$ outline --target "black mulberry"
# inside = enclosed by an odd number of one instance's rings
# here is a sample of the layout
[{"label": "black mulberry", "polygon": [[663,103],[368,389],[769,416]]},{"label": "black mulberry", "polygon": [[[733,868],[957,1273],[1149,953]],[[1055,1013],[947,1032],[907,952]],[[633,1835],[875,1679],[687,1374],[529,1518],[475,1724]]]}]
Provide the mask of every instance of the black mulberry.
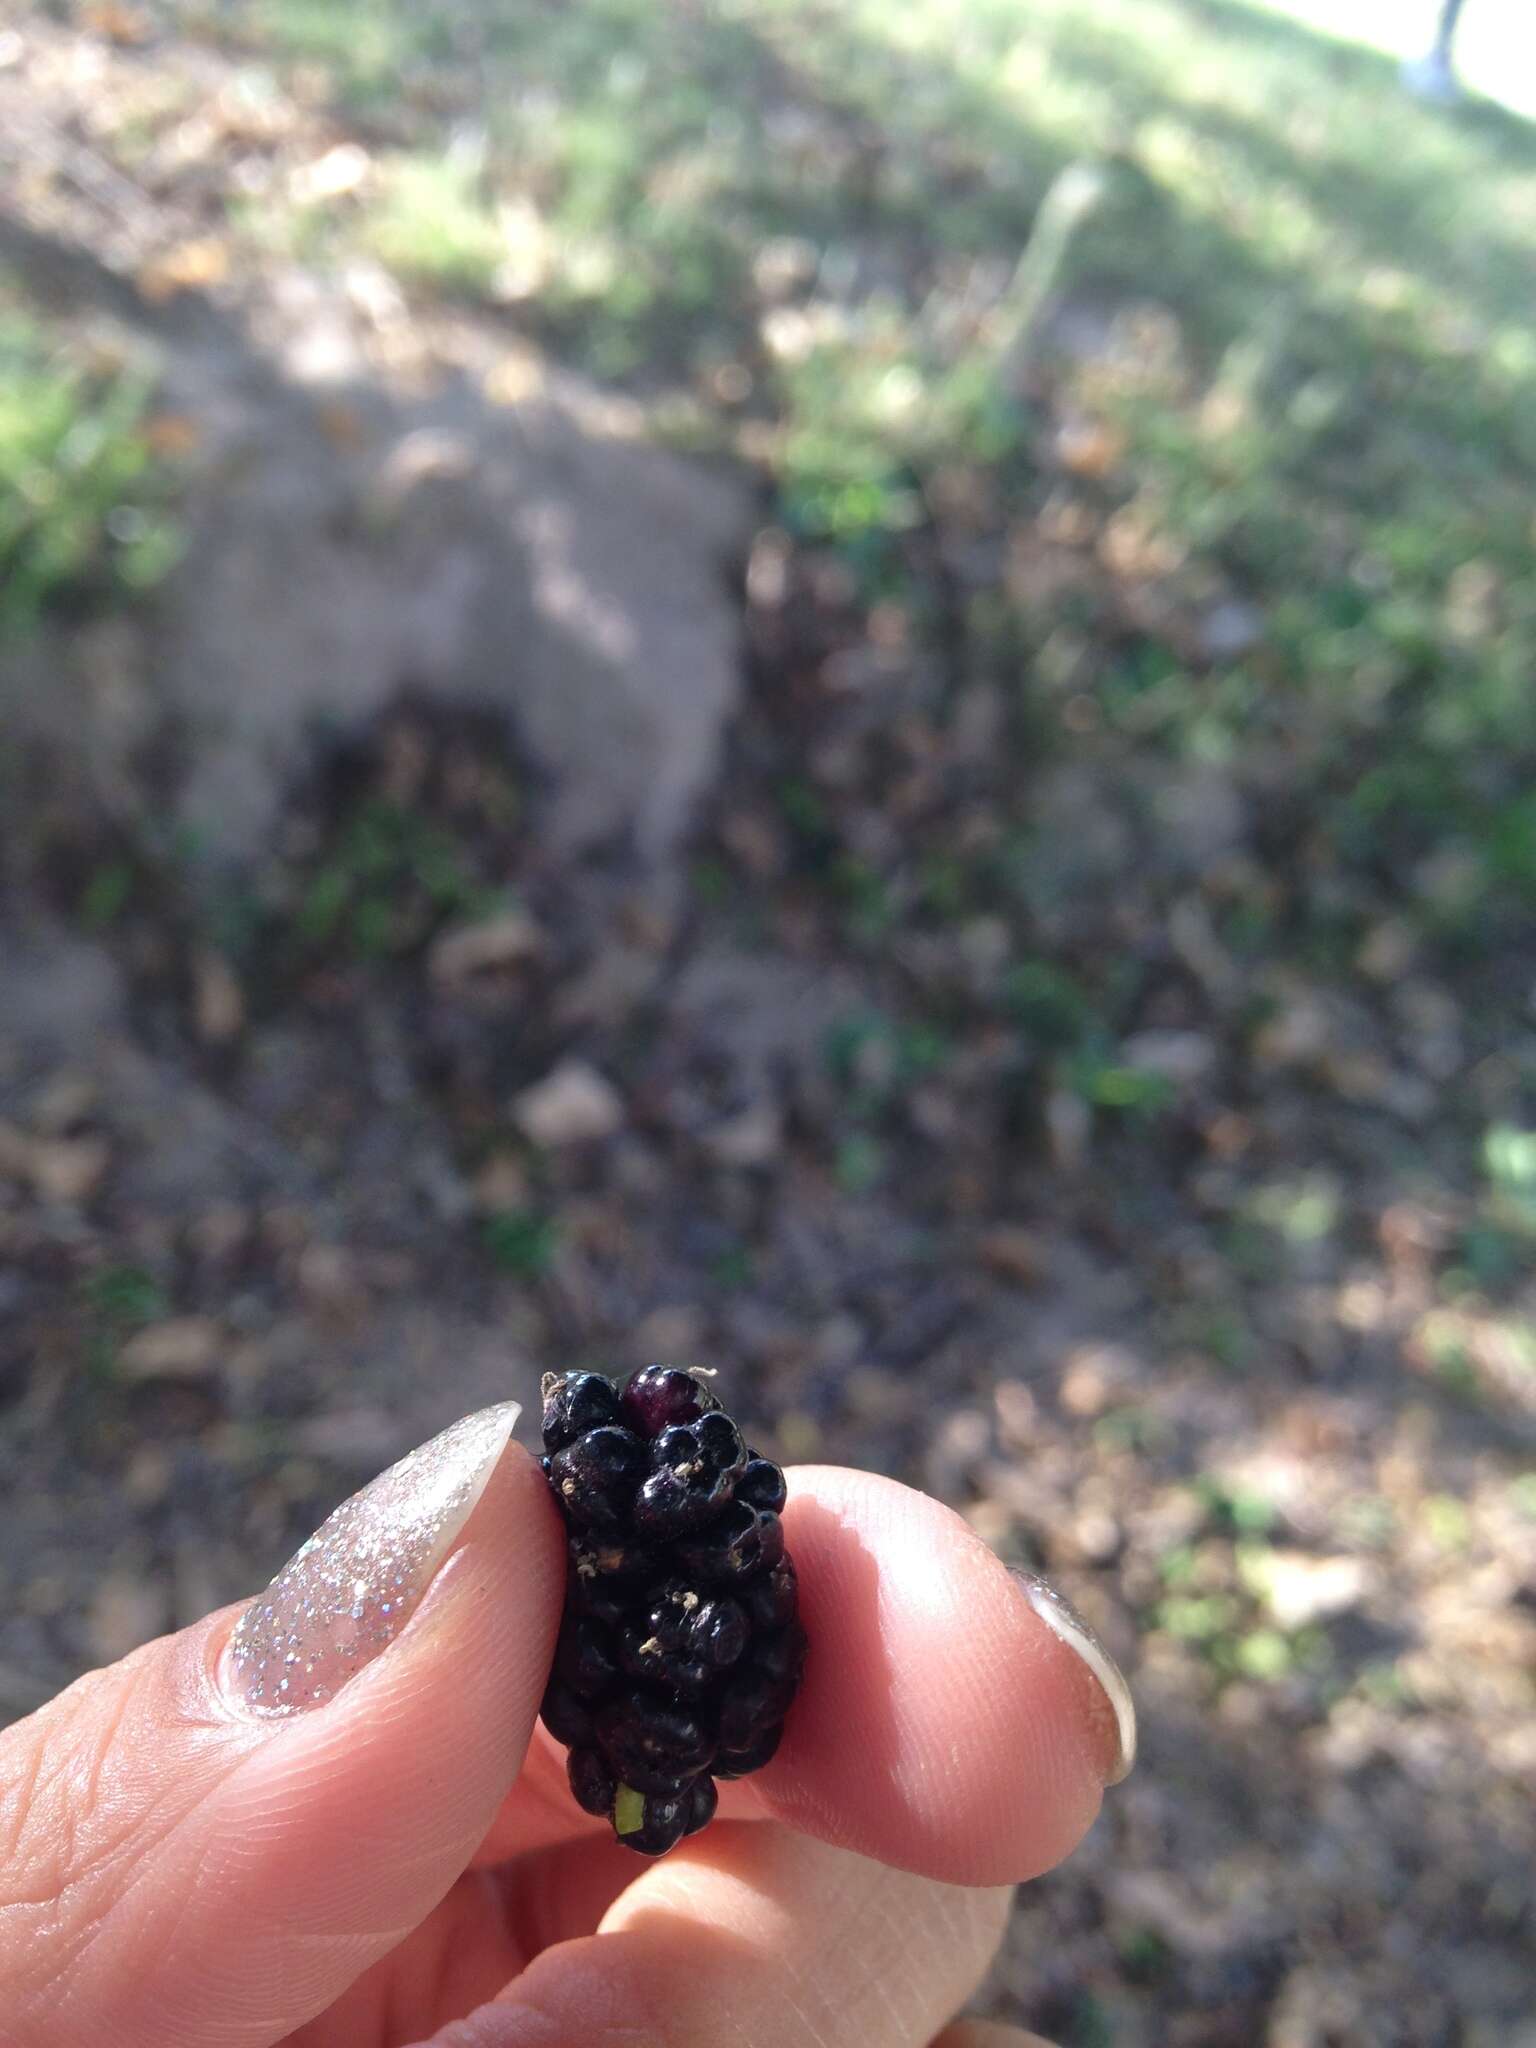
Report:
[{"label": "black mulberry", "polygon": [[786,1495],[780,1469],[745,1446],[738,1428],[700,1378],[674,1367],[649,1367],[619,1386],[595,1372],[548,1375],[544,1383],[544,1468],[570,1534],[566,1615],[542,1715],[551,1735],[569,1746],[568,1769],[573,1795],[584,1810],[609,1817],[619,1841],[643,1854],[659,1855],[708,1823],[716,1808],[715,1778],[739,1777],[762,1766],[776,1750],[805,1656],[793,1563],[785,1554],[779,1515]]}]

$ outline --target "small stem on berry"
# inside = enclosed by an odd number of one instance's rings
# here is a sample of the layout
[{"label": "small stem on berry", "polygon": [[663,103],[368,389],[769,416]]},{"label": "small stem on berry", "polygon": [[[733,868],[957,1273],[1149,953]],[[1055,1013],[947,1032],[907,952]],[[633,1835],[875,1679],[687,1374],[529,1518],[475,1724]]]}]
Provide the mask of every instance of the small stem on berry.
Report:
[{"label": "small stem on berry", "polygon": [[614,1808],[614,1829],[618,1836],[639,1832],[644,1827],[644,1795],[627,1784],[621,1783],[617,1790]]}]

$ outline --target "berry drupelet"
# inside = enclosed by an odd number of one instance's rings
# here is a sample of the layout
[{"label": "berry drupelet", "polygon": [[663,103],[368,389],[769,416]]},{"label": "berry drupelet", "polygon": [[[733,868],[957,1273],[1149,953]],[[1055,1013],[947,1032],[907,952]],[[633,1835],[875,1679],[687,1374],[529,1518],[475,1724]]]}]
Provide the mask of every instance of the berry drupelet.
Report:
[{"label": "berry drupelet", "polygon": [[619,1840],[642,1854],[661,1855],[708,1823],[716,1808],[715,1780],[742,1777],[766,1764],[776,1751],[803,1666],[806,1640],[797,1620],[797,1583],[779,1521],[786,1493],[781,1470],[746,1446],[738,1429],[700,1377],[660,1365],[637,1372],[621,1386],[591,1371],[546,1376],[543,1387],[544,1469],[568,1529],[569,1564],[566,1611],[541,1715],[549,1732],[567,1747],[571,1793],[584,1810],[610,1819]]}]

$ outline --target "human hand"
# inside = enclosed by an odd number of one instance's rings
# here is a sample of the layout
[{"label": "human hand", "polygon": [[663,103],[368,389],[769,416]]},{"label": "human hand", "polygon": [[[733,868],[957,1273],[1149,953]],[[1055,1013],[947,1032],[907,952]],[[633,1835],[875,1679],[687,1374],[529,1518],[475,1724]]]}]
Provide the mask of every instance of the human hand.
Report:
[{"label": "human hand", "polygon": [[83,1679],[0,1739],[0,2048],[405,2048],[689,2048],[846,2043],[889,2048],[1018,2048],[1032,2037],[975,2022],[944,2026],[980,1983],[1002,1934],[1011,1884],[1052,1866],[1077,1843],[1134,1751],[1134,1720],[1123,1680],[1057,1601],[1007,1572],[957,1516],[897,1483],[833,1467],[792,1469],[785,1523],[812,1653],[779,1755],[755,1778],[723,1787],[718,1821],[656,1863],[641,1863],[569,1799],[561,1751],[535,1723],[563,1601],[563,1530],[536,1462],[508,1439],[517,1410],[510,1404],[466,1418],[344,1504],[250,1609],[229,1608]]}]

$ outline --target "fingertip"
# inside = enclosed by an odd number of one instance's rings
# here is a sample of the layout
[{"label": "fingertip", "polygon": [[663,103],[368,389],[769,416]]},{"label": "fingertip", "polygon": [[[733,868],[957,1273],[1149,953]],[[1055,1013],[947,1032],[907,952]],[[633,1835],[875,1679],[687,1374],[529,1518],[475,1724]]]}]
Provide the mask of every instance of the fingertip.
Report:
[{"label": "fingertip", "polygon": [[785,1530],[797,1564],[811,1654],[781,1752],[757,1782],[766,1809],[808,1833],[951,1884],[1005,1884],[1032,1877],[1063,1859],[1093,1823],[1111,1767],[1105,1708],[1081,1659],[1033,1608],[1024,1590],[965,1523],[938,1502],[883,1477],[833,1468],[798,1468],[791,1475]]},{"label": "fingertip", "polygon": [[1073,1656],[1073,1673],[1083,1698],[1082,1725],[1098,1763],[1102,1783],[1107,1789],[1123,1781],[1135,1766],[1138,1738],[1135,1704],[1125,1676],[1094,1629],[1059,1589],[1036,1573],[1015,1569],[1010,1575],[1032,1609]]},{"label": "fingertip", "polygon": [[[452,1741],[477,1718],[485,1722],[487,1740],[461,1751],[459,1780],[504,1779],[495,1797],[504,1795],[528,1742],[545,1684],[564,1595],[565,1555],[559,1520],[536,1460],[519,1443],[507,1442],[456,1544],[398,1638],[321,1710],[303,1718],[316,1729],[333,1728],[328,1743],[355,1743],[359,1729],[392,1741],[403,1717],[419,1722],[419,1739],[431,1749]],[[505,1747],[514,1753],[508,1763],[496,1762]]]},{"label": "fingertip", "polygon": [[274,1960],[268,1967],[269,1994],[291,2015],[312,2008],[316,1956],[327,1969],[362,1969],[402,1930],[418,1922],[465,1867],[520,1770],[544,1686],[563,1597],[565,1548],[542,1475],[526,1449],[508,1442],[457,1540],[398,1637],[327,1702],[286,1720],[258,1724],[265,1737],[210,1802],[208,1820],[220,1843],[208,1891],[223,1890],[228,1926],[242,1898],[276,1901],[265,1920]]}]

